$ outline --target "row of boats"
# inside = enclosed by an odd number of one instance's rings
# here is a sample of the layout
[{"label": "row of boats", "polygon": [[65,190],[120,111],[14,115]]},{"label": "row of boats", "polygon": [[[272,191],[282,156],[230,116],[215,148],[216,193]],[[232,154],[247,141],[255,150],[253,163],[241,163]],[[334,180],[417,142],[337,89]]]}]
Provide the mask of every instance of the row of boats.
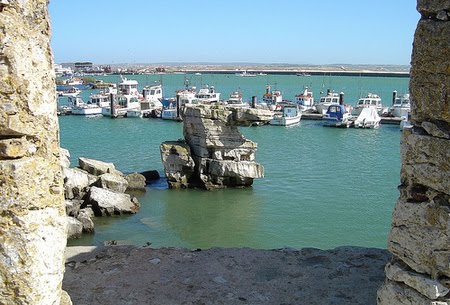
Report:
[{"label": "row of boats", "polygon": [[268,84],[260,103],[252,99],[252,105],[243,101],[242,93],[238,91],[233,92],[227,100],[220,100],[221,94],[215,90],[214,86],[206,86],[197,91],[195,87],[190,87],[187,82],[182,90],[177,90],[174,98],[167,99],[163,98],[163,89],[161,85],[145,86],[142,91],[138,91],[138,81],[127,79],[122,77],[122,81],[117,86],[113,85],[106,90],[91,95],[88,102],[84,102],[78,94],[68,95],[69,103],[59,109],[61,114],[90,115],[100,115],[112,117],[152,117],[173,120],[180,120],[180,110],[187,104],[213,104],[218,103],[231,107],[251,107],[264,108],[273,111],[273,118],[269,124],[286,126],[299,123],[303,112],[319,113],[323,116],[324,124],[328,126],[343,127],[355,126],[356,127],[375,128],[379,126],[380,116],[408,117],[410,107],[409,94],[398,96],[396,91],[393,92],[393,102],[391,107],[383,107],[380,96],[374,94],[369,94],[363,98],[359,99],[355,107],[343,103],[343,93],[338,94],[329,90],[320,99],[318,103],[314,102],[313,92],[306,88],[296,96],[294,101],[283,100],[281,90],[272,90]]}]

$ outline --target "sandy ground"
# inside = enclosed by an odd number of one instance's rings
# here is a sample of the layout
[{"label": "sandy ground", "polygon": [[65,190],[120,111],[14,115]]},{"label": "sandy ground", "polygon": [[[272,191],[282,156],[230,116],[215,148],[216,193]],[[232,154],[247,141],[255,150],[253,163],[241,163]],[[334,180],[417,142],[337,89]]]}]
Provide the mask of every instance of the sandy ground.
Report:
[{"label": "sandy ground", "polygon": [[272,304],[281,305],[296,304],[319,305],[332,304],[362,304],[367,305],[376,304],[376,292],[384,280],[384,266],[391,257],[386,250],[369,248],[343,247],[325,251],[311,248],[300,249],[258,250],[245,248],[233,249],[215,249],[193,251],[185,249],[173,248],[152,249],[127,246],[111,246],[102,248],[88,247],[68,247],[66,253],[66,271],[62,288],[71,296],[73,304],[78,305],[115,304],[156,304],[160,305],[193,304],[198,305],[221,304]]}]

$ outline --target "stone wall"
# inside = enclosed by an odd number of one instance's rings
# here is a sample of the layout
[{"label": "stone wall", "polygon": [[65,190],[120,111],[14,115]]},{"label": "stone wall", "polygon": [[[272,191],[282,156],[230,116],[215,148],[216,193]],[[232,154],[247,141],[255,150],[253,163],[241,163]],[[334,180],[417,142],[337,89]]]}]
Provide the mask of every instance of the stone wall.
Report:
[{"label": "stone wall", "polygon": [[47,10],[48,0],[0,0],[0,7],[0,304],[59,304],[62,294],[61,285],[64,268],[63,256],[66,238],[65,212],[63,206],[63,193],[59,159],[59,129],[56,114],[56,103],[55,80],[50,43],[50,22]]},{"label": "stone wall", "polygon": [[413,50],[410,89],[412,100],[412,108],[411,119],[414,127],[403,132],[401,142],[401,156],[402,160],[400,196],[394,211],[391,231],[388,243],[388,249],[393,255],[393,261],[386,266],[386,282],[378,293],[378,304],[431,304],[437,305],[450,304],[450,128],[450,0],[418,0],[418,10],[421,16],[415,35]]}]

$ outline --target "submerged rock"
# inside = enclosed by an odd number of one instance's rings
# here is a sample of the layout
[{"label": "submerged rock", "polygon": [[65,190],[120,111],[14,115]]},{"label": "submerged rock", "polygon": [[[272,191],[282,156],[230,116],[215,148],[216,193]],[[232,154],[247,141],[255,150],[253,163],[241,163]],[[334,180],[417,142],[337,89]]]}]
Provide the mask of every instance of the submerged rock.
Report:
[{"label": "submerged rock", "polygon": [[145,187],[146,183],[146,178],[144,175],[137,173],[133,173],[126,175],[125,178],[128,183],[127,191],[132,191],[136,190],[145,192],[146,191]]},{"label": "submerged rock", "polygon": [[164,165],[165,174],[170,188],[188,188],[191,184],[194,173],[194,169],[195,165],[194,160],[192,159],[189,146],[184,142],[179,142],[169,141],[167,142],[163,142],[160,146],[161,158]]}]

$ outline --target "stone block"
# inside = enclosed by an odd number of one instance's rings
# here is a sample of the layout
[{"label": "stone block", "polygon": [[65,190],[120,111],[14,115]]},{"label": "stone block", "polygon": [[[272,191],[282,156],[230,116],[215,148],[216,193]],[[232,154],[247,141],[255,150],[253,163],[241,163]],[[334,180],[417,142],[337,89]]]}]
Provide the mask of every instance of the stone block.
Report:
[{"label": "stone block", "polygon": [[398,264],[392,263],[388,263],[385,269],[386,277],[390,280],[396,282],[403,282],[408,286],[414,289],[429,299],[434,300],[444,297],[448,294],[450,290],[439,282],[428,277],[422,274],[417,273],[405,270],[401,268]]},{"label": "stone block", "polygon": [[[0,159],[14,159],[21,158],[28,154],[35,151],[36,149],[32,144],[27,141],[25,137],[15,138],[10,139],[0,140]],[[31,149],[29,153],[29,148]]]},{"label": "stone block", "polygon": [[126,214],[132,214],[136,213],[139,209],[139,203],[135,200],[132,199],[130,195],[116,192],[110,190],[99,188],[94,186],[90,188],[89,197],[87,201],[91,205],[94,212],[95,216],[106,216]]},{"label": "stone block", "polygon": [[421,185],[439,192],[450,195],[450,140],[433,137],[426,135],[415,134],[412,130],[407,130],[402,133],[402,139],[401,154],[402,162],[401,177],[403,184],[410,185]]},{"label": "stone block", "polygon": [[111,173],[119,175],[123,175],[120,171],[116,170],[116,169],[113,163],[104,162],[96,160],[80,157],[79,160],[79,167],[91,174],[97,176],[99,176],[106,173]]},{"label": "stone block", "polygon": [[82,223],[77,219],[73,217],[69,216],[67,216],[67,238],[70,239],[76,239],[81,237],[83,228]]},{"label": "stone block", "polygon": [[378,290],[377,295],[377,305],[431,305],[450,305],[449,299],[432,300],[419,293],[419,292],[402,283],[386,280],[382,287]]},{"label": "stone block", "polygon": [[78,168],[73,168],[63,167],[62,169],[63,173],[64,185],[65,199],[80,199],[86,194],[87,188],[90,184],[89,176],[87,172]]},{"label": "stone block", "polygon": [[128,182],[124,177],[117,175],[109,173],[106,173],[99,176],[98,185],[99,187],[109,189],[116,192],[120,193],[124,193],[126,190],[128,186]]},{"label": "stone block", "polygon": [[145,187],[146,185],[146,177],[141,174],[137,173],[132,173],[125,176],[125,178],[128,183],[127,191],[134,190],[144,191],[145,193],[146,189]]}]

